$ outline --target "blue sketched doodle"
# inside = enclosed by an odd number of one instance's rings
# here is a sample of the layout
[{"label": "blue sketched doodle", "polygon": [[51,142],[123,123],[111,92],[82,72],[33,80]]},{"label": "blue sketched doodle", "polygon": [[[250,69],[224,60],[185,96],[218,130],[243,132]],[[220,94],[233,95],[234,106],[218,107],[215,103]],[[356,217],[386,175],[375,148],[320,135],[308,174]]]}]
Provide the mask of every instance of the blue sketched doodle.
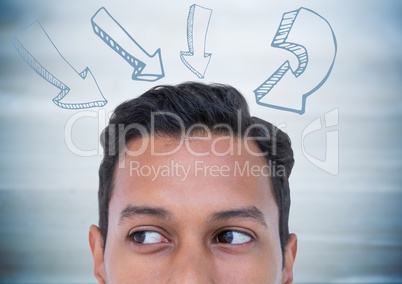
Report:
[{"label": "blue sketched doodle", "polygon": [[212,12],[213,10],[193,4],[194,5],[190,6],[187,22],[187,37],[188,47],[189,51],[181,51],[180,56],[181,60],[188,69],[195,74],[198,78],[203,79],[206,71],[210,62],[211,57],[211,53],[206,53],[205,51],[206,39],[207,35]]},{"label": "blue sketched doodle", "polygon": [[[275,109],[303,114],[305,111],[307,97],[319,89],[327,80],[333,68],[337,51],[337,41],[333,29],[327,20],[315,12],[309,9],[302,7],[296,10],[284,13],[278,29],[271,44],[272,47],[283,49],[290,52],[296,57],[298,64],[297,68],[292,68],[288,59],[265,81],[254,91],[257,104]],[[283,88],[275,93],[274,91],[288,80],[288,87],[292,86],[295,78],[299,78],[298,82],[307,84],[307,90],[288,91]],[[317,50],[324,50],[328,57],[323,60],[317,54]],[[288,76],[289,72],[290,69],[292,76]]]},{"label": "blue sketched doodle", "polygon": [[102,107],[108,103],[104,97],[90,69],[87,66],[82,72],[78,72],[62,55],[42,26],[37,20],[35,22],[13,37],[13,43],[14,47],[25,62],[42,78],[59,89],[59,94],[52,100],[58,107],[66,109],[84,109],[96,107]]},{"label": "blue sketched doodle", "polygon": [[118,23],[104,7],[101,7],[94,15],[91,19],[91,23],[95,34],[100,38],[111,48],[130,64],[134,69],[132,76],[132,80],[143,81],[157,81],[165,76],[160,48],[152,55],[145,51],[135,39]]}]

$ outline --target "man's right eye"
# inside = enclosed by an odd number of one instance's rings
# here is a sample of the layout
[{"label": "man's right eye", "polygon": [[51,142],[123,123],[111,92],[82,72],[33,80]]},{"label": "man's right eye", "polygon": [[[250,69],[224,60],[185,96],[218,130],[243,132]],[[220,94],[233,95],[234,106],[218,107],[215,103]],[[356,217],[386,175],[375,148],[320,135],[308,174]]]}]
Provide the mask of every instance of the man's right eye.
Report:
[{"label": "man's right eye", "polygon": [[150,244],[165,243],[169,242],[165,237],[158,233],[154,231],[138,231],[131,233],[129,236],[130,239],[137,244]]}]

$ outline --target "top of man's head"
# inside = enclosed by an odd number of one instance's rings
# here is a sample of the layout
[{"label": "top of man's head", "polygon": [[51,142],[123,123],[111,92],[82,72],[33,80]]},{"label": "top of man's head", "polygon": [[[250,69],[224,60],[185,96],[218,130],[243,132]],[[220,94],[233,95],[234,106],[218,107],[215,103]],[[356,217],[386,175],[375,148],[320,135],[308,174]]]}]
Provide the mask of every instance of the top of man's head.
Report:
[{"label": "top of man's head", "polygon": [[162,86],[154,87],[137,98],[125,102],[116,108],[107,127],[102,134],[101,140],[104,148],[104,158],[99,170],[100,181],[99,188],[99,224],[105,248],[108,229],[109,203],[112,195],[114,175],[120,156],[125,154],[127,142],[142,138],[146,135],[176,138],[183,138],[185,135],[209,131],[213,134],[222,135],[233,135],[241,139],[253,136],[255,142],[269,165],[283,168],[282,174],[271,175],[275,200],[279,210],[279,230],[282,253],[289,235],[288,222],[290,199],[288,179],[294,163],[293,154],[289,138],[285,133],[268,122],[255,117],[251,117],[246,100],[236,89],[230,86],[215,84],[209,85],[198,83],[190,82],[172,86]]}]

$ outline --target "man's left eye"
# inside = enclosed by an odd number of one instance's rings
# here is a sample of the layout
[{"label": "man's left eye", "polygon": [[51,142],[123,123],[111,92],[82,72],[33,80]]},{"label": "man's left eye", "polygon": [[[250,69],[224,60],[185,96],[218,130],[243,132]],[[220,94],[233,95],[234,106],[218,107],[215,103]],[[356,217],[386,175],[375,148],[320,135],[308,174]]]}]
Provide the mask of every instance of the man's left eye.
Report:
[{"label": "man's left eye", "polygon": [[130,235],[131,240],[138,244],[151,244],[162,243],[167,242],[167,239],[165,237],[158,233],[154,231],[138,231],[131,234]]},{"label": "man's left eye", "polygon": [[217,235],[216,240],[218,243],[229,244],[243,244],[251,241],[253,239],[252,238],[249,234],[237,231],[232,230],[228,230],[222,232]]}]

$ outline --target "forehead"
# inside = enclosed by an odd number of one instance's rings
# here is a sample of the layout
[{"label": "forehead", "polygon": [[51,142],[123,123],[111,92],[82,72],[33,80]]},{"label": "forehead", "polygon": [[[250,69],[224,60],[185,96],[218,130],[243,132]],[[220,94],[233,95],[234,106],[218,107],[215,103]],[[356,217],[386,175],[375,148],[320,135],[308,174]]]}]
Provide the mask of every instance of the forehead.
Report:
[{"label": "forehead", "polygon": [[253,141],[239,140],[224,136],[213,136],[208,139],[204,137],[194,138],[183,140],[164,137],[152,137],[148,139],[139,139],[131,141],[127,144],[127,153],[116,169],[112,197],[109,205],[110,214],[130,204],[162,206],[172,211],[183,210],[196,210],[205,212],[215,210],[243,206],[257,206],[263,213],[274,217],[277,216],[277,208],[273,198],[269,167],[264,157],[258,155],[260,149]]}]

